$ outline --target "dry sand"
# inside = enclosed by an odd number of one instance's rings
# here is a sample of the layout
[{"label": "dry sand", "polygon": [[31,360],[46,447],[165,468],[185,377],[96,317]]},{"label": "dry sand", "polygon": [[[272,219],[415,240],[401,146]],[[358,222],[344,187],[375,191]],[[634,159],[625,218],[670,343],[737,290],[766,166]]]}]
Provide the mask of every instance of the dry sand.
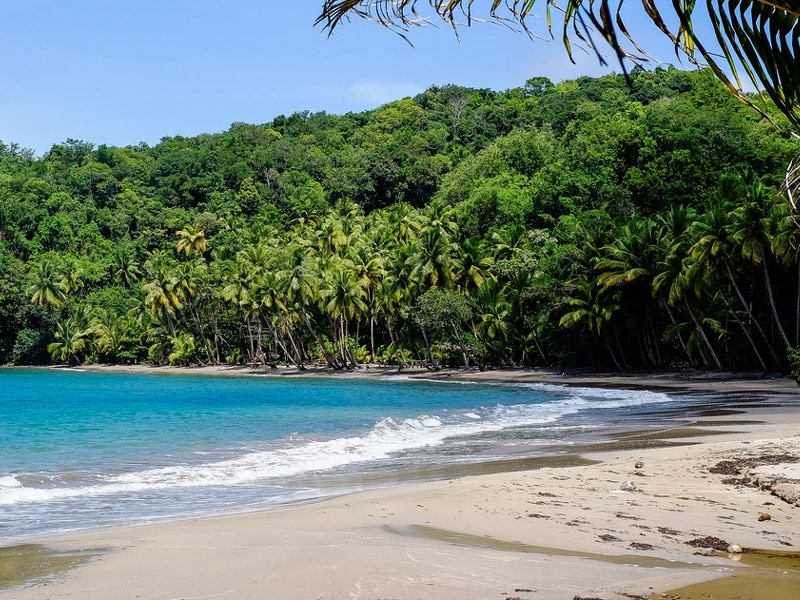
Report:
[{"label": "dry sand", "polygon": [[[113,549],[56,584],[0,594],[0,600],[236,598],[325,599],[570,599],[576,595],[609,599],[626,597],[619,594],[649,594],[747,569],[726,557],[698,557],[686,541],[711,535],[748,548],[800,550],[800,508],[756,488],[721,481],[731,477],[708,472],[719,461],[767,455],[800,455],[800,420],[798,388],[786,380],[721,382],[704,380],[566,377],[560,381],[583,385],[638,386],[725,393],[732,390],[781,400],[740,414],[705,418],[726,423],[711,428],[719,434],[680,440],[701,442],[695,445],[585,454],[598,464],[472,476],[355,494],[318,503],[270,511],[72,535],[42,542],[63,550],[105,547]],[[451,378],[552,381],[553,372],[443,374]],[[771,515],[770,521],[757,521],[764,511]],[[635,461],[643,461],[644,469],[634,469]]]}]

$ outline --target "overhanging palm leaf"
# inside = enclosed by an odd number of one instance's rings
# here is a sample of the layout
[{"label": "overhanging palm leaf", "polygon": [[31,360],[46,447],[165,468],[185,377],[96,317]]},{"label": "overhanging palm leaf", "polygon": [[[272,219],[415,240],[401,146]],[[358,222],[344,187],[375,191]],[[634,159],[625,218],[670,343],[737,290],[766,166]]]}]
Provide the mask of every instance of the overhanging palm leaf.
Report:
[{"label": "overhanging palm leaf", "polygon": [[[676,52],[686,55],[694,62],[698,53],[737,98],[750,105],[751,101],[744,93],[736,64],[740,64],[757,88],[764,90],[795,127],[800,127],[800,3],[796,0],[706,0],[705,8],[722,55],[728,66],[727,74],[719,65],[706,40],[698,37],[693,23],[699,3],[694,0],[672,0],[669,13],[679,19],[680,25],[676,32],[669,28],[654,0],[642,0],[643,10],[657,28],[675,44]],[[525,19],[535,7],[542,7],[546,14],[548,29],[552,33],[551,8],[563,13],[562,38],[568,54],[572,60],[572,41],[574,37],[595,52],[601,62],[605,62],[592,32],[596,32],[606,41],[621,63],[625,57],[637,62],[648,60],[644,48],[630,36],[620,12],[625,0],[567,0],[563,9],[552,0],[492,0],[488,5],[488,17],[502,22],[518,24],[532,36]],[[425,25],[429,21],[416,11],[418,0],[325,0],[322,12],[317,20],[330,34],[343,21],[355,16],[374,21],[395,31],[404,37],[410,25]],[[457,30],[461,18],[469,25],[474,19],[472,9],[474,0],[427,0],[436,15]]]}]

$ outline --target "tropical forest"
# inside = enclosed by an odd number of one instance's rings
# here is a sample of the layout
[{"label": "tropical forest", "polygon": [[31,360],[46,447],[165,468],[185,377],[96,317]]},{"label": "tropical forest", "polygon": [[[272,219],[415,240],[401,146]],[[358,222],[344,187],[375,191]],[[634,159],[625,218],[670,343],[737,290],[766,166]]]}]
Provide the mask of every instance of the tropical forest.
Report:
[{"label": "tropical forest", "polygon": [[63,363],[232,364],[323,366],[338,370],[373,365],[488,368],[513,366],[582,367],[621,371],[686,368],[759,372],[790,372],[800,344],[800,227],[780,186],[799,145],[786,131],[786,117],[767,100],[761,113],[735,98],[709,70],[637,69],[628,74],[553,82],[540,76],[506,92],[442,85],[359,114],[296,113],[261,124],[233,123],[226,132],[190,137],[165,137],[157,144],[116,147],[69,139],[40,156],[7,140],[0,146],[0,363],[30,364]]}]

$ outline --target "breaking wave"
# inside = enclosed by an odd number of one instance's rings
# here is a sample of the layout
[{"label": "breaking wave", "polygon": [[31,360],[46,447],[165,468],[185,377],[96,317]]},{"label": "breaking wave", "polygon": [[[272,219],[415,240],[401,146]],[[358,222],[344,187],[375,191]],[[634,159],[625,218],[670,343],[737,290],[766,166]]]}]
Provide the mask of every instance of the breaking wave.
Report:
[{"label": "breaking wave", "polygon": [[515,427],[556,425],[558,420],[565,416],[587,410],[628,407],[667,402],[672,399],[665,394],[647,391],[576,388],[546,384],[501,384],[545,391],[554,399],[534,404],[499,405],[459,410],[443,410],[439,415],[422,415],[407,419],[386,417],[379,420],[368,431],[330,439],[313,439],[294,436],[269,443],[269,448],[246,451],[236,457],[223,460],[178,464],[129,472],[87,476],[83,478],[52,477],[40,479],[33,485],[27,485],[27,479],[11,475],[0,476],[0,505],[49,502],[85,496],[139,494],[153,490],[207,486],[234,486],[315,472],[324,472],[354,464],[385,459],[405,452],[442,444],[447,440]]}]

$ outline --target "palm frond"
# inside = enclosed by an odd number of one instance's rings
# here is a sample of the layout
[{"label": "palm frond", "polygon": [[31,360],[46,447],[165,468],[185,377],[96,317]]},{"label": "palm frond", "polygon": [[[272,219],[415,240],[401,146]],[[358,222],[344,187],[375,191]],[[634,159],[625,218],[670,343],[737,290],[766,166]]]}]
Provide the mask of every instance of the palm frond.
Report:
[{"label": "palm frond", "polygon": [[[697,0],[673,0],[669,16],[678,18],[680,24],[676,32],[670,28],[654,0],[642,0],[642,9],[658,30],[672,41],[679,56],[686,56],[692,63],[706,63],[735,96],[750,106],[754,106],[749,96],[743,92],[739,69],[743,70],[756,88],[765,92],[795,127],[800,128],[800,3],[796,0],[706,0],[704,7],[716,40],[699,39],[693,19],[699,18]],[[598,39],[603,39],[625,70],[625,58],[637,63],[651,60],[642,42],[638,42],[630,35],[620,13],[624,0],[567,0],[562,8],[552,0],[490,0],[485,3],[489,18],[507,24],[517,24],[530,35],[534,35],[525,22],[535,7],[544,8],[549,33],[553,38],[551,8],[563,13],[562,39],[568,55],[572,60],[574,38],[592,50],[601,62],[605,62]],[[324,0],[322,12],[316,22],[331,34],[337,26],[355,16],[379,23],[405,37],[410,27],[428,24],[431,19],[417,12],[418,0]],[[482,20],[473,15],[473,0],[427,0],[436,18],[451,25],[457,33],[459,26]],[[727,64],[725,69],[716,61],[721,57]],[[711,49],[710,42],[716,42],[717,48]]]}]

